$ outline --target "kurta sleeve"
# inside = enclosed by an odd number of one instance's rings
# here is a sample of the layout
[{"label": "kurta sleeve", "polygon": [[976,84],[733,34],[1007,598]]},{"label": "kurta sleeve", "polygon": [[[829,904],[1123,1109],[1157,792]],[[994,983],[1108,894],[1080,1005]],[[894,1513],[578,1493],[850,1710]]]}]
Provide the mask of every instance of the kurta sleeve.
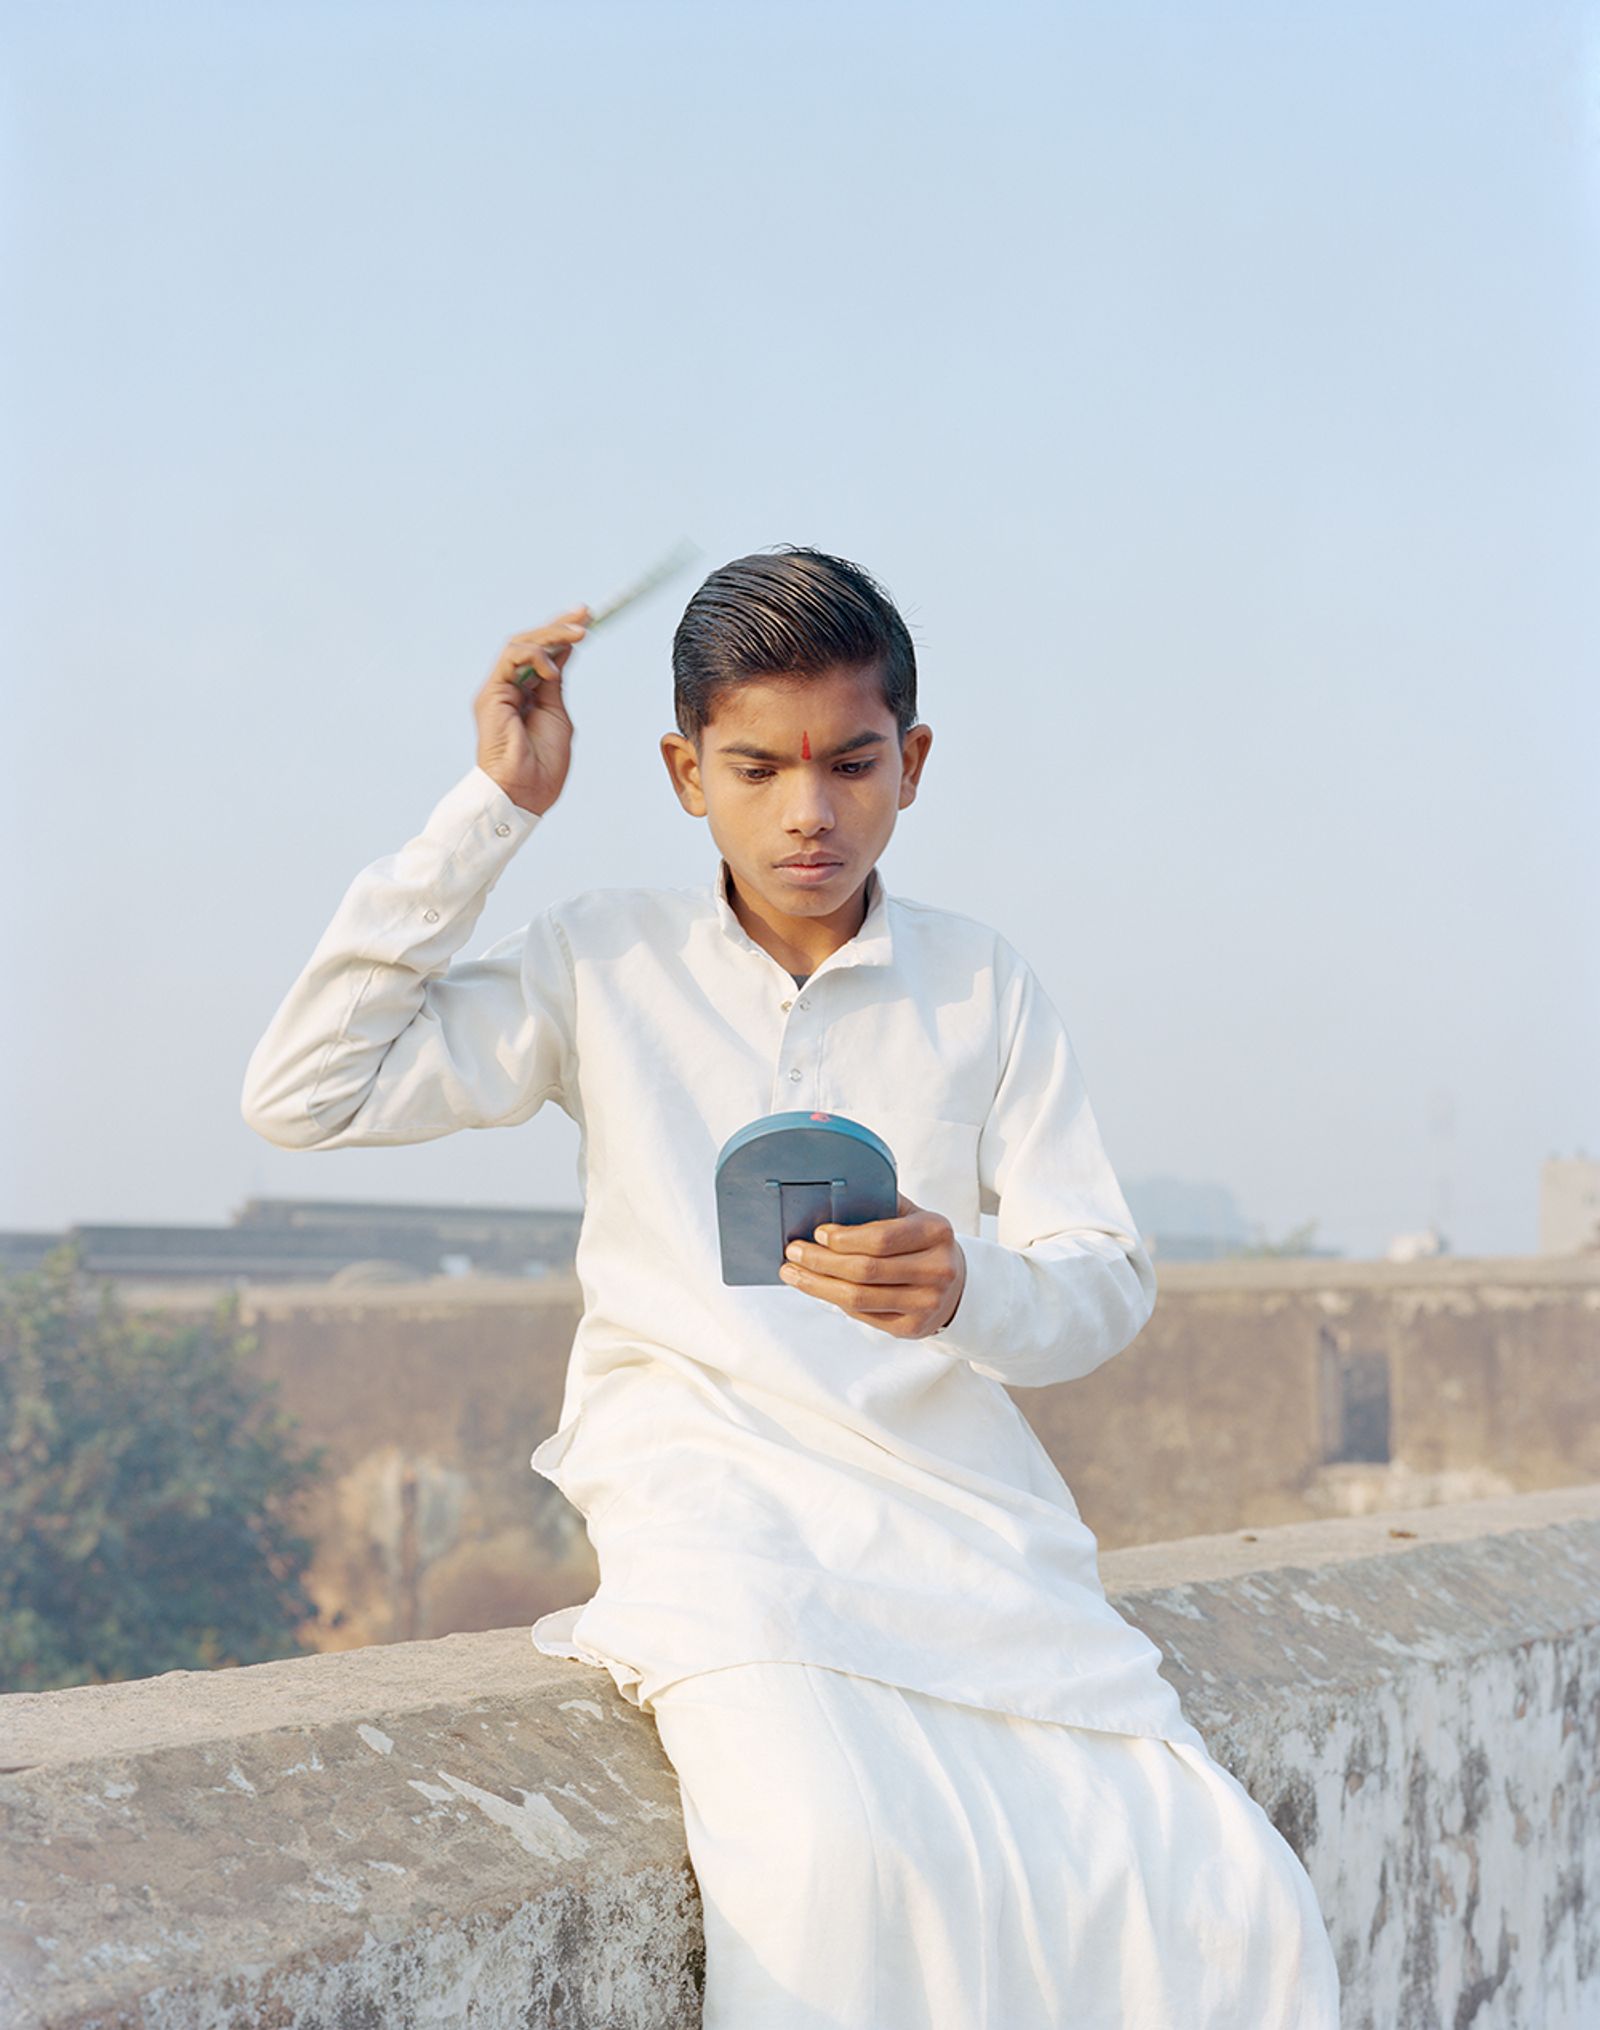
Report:
[{"label": "kurta sleeve", "polygon": [[503,869],[540,817],[516,805],[487,773],[476,766],[438,802],[420,833],[397,851],[371,864],[352,881],[322,937],[252,1052],[244,1077],[240,1109],[248,1125],[278,1147],[300,1150],[422,1142],[462,1129],[514,1125],[530,1119],[549,1098],[571,1114],[575,1086],[574,975],[565,939],[548,909],[474,958],[450,963],[468,937]]},{"label": "kurta sleeve", "polygon": [[1000,940],[1000,1074],[978,1145],[981,1211],[998,1214],[997,1238],[961,1235],[959,1244],[967,1260],[966,1282],[955,1315],[935,1336],[941,1348],[966,1359],[978,1372],[1014,1386],[1039,1386],[1087,1375],[1128,1345],[1148,1321],[1156,1300],[1156,1275],[1105,1153],[1071,1041],[1063,1020],[1026,961]]}]

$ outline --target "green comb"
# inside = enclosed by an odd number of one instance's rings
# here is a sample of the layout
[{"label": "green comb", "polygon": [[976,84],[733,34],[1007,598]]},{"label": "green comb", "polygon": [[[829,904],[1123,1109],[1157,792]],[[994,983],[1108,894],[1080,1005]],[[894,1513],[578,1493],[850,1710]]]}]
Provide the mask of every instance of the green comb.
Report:
[{"label": "green comb", "polygon": [[[586,633],[609,620],[695,561],[703,554],[697,545],[685,538],[651,569],[602,607],[593,611],[586,627]],[[513,673],[516,681],[523,685],[540,674],[533,665],[521,665]]]}]

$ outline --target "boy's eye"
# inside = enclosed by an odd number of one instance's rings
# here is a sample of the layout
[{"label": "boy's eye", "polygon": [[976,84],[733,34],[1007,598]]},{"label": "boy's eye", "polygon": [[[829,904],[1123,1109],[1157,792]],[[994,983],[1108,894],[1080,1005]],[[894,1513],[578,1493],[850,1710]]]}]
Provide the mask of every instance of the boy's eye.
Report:
[{"label": "boy's eye", "polygon": [[[876,765],[876,758],[838,763],[836,766],[853,776],[862,775],[871,771]],[[767,767],[737,767],[734,772],[742,779],[753,782],[763,780],[773,772]]]}]

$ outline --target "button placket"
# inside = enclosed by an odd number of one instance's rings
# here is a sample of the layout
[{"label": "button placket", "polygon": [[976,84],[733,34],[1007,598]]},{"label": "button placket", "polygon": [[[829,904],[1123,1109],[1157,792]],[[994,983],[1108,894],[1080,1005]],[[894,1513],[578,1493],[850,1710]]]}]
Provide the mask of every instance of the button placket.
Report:
[{"label": "button placket", "polygon": [[[793,1016],[786,1022],[782,1048],[785,1054],[804,1052],[804,1042],[792,1033]],[[804,1076],[803,1063],[791,1060],[786,1069],[786,1079],[791,1086],[799,1084]],[[786,1012],[796,1005],[792,997],[783,1003]]]},{"label": "button placket", "polygon": [[[785,1095],[783,1088],[799,1086],[806,1076],[807,1058],[814,1050],[809,1031],[796,1035],[792,1026],[800,1014],[808,1015],[813,1012],[812,994],[808,992],[783,998],[779,1005],[786,1017],[775,1076],[774,1111],[785,1111],[785,1098],[798,1101],[800,1094]],[[809,976],[807,986],[811,986],[831,961],[826,961]],[[839,965],[832,965],[831,970],[840,970]]]}]

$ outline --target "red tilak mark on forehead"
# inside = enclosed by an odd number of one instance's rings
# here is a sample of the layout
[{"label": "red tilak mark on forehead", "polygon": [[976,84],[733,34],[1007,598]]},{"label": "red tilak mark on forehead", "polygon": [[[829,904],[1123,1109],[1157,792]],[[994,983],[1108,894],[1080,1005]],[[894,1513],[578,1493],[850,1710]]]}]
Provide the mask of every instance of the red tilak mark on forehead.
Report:
[{"label": "red tilak mark on forehead", "polygon": [[803,730],[802,739],[801,758],[807,760],[811,759],[811,753],[809,742],[808,733]]}]

